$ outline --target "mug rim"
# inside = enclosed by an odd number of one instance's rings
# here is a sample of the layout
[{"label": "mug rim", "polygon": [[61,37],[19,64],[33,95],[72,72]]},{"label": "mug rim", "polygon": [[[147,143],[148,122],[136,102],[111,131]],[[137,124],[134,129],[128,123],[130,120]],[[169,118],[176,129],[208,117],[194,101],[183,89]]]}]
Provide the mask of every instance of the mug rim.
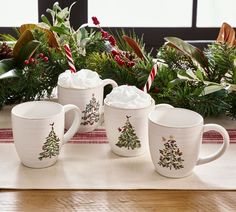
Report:
[{"label": "mug rim", "polygon": [[[13,115],[16,117],[23,119],[30,120],[39,120],[48,119],[58,116],[63,110],[63,106],[60,104],[56,102],[46,101],[27,101],[29,102],[24,102],[16,105],[12,108],[11,113]],[[59,109],[57,113],[55,111],[54,113],[47,116],[35,117],[24,116],[18,112],[16,110],[20,108],[20,107],[24,107],[25,105],[36,104],[46,104],[44,103],[54,105],[58,107]]]},{"label": "mug rim", "polygon": [[104,106],[105,106],[116,109],[124,111],[125,110],[130,110],[135,111],[139,110],[146,109],[155,105],[155,102],[153,98],[151,98],[151,102],[148,106],[137,108],[131,109],[133,108],[122,108],[117,106],[109,105],[106,101],[106,97],[104,100]]},{"label": "mug rim", "polygon": [[96,89],[102,87],[103,87],[103,81],[105,80],[102,80],[102,83],[94,87],[86,88],[71,88],[65,87],[59,84],[59,83],[58,81],[57,86],[67,90],[74,90],[76,91],[81,90],[79,91],[85,90],[89,90]]},{"label": "mug rim", "polygon": [[153,113],[158,113],[158,110],[155,110],[155,109],[149,113],[148,118],[148,119],[152,124],[157,125],[163,127],[169,128],[173,128],[177,129],[178,128],[183,128],[181,129],[186,128],[184,129],[196,127],[200,125],[203,125],[204,124],[204,120],[202,116],[198,113],[194,111],[188,109],[182,108],[174,107],[172,108],[166,108],[166,110],[171,110],[176,109],[182,111],[187,111],[191,113],[200,118],[200,121],[197,122],[192,124],[193,125],[184,125],[176,126],[178,125],[172,126],[162,123],[158,123],[153,120],[151,116],[152,116]]}]

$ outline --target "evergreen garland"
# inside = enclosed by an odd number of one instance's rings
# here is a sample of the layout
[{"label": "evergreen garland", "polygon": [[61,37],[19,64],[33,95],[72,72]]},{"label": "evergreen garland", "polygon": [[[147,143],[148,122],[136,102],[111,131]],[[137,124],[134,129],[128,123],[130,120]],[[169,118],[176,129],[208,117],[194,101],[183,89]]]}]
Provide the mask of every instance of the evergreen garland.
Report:
[{"label": "evergreen garland", "polygon": [[[134,32],[126,33],[122,30],[112,35],[104,31],[99,25],[99,21],[96,19],[96,25],[99,30],[88,30],[82,27],[75,31],[71,26],[69,21],[72,5],[68,8],[60,8],[57,2],[55,3],[52,10],[48,10],[52,17],[52,24],[47,20],[45,16],[42,17],[43,22],[55,37],[58,47],[51,46],[44,30],[40,30],[40,28],[29,28],[34,40],[39,41],[39,46],[28,56],[37,60],[37,63],[31,64],[25,64],[15,61],[15,76],[11,78],[0,79],[0,108],[7,104],[12,104],[42,98],[46,96],[50,97],[53,89],[57,84],[58,75],[69,68],[63,47],[65,43],[69,44],[72,51],[76,69],[88,68],[97,72],[103,79],[110,78],[114,80],[120,85],[126,84],[130,85],[134,85],[142,89],[146,82],[155,61],[157,61],[159,67],[149,93],[154,99],[156,103],[168,103],[174,106],[187,108],[198,112],[204,116],[210,116],[225,113],[236,118],[236,96],[235,89],[227,89],[232,85],[236,85],[236,47],[226,42],[215,42],[211,44],[202,52],[184,42],[180,39],[170,37],[165,39],[169,42],[158,49],[155,59],[150,52],[146,52],[143,37],[139,38]],[[132,39],[135,44],[140,47],[141,57],[127,41],[124,37],[124,35]],[[214,92],[205,92],[212,85],[222,86]],[[42,53],[49,58],[46,62],[37,57]],[[13,37],[5,36],[1,36],[7,39]],[[0,70],[0,77],[3,71]],[[115,49],[115,53],[111,51]]]},{"label": "evergreen garland", "polygon": [[[202,81],[189,81],[178,79],[178,73],[181,71],[191,70],[195,74],[199,68],[194,64],[191,58],[187,56],[175,49],[168,46],[162,46],[158,52],[157,59],[166,65],[161,65],[153,84],[158,88],[158,93],[152,95],[158,103],[165,102],[173,105],[179,107],[187,108],[198,112],[204,116],[215,116],[224,113],[230,109],[232,104],[227,98],[227,91],[222,90],[212,93],[206,95],[202,95],[206,86]],[[230,47],[225,44],[217,43],[213,43],[203,52],[208,59],[208,66],[210,71],[204,75],[204,80],[219,83],[221,83],[222,78],[229,72],[233,72],[234,66],[232,57],[236,55],[235,48]],[[230,114],[233,115],[232,111]]]}]

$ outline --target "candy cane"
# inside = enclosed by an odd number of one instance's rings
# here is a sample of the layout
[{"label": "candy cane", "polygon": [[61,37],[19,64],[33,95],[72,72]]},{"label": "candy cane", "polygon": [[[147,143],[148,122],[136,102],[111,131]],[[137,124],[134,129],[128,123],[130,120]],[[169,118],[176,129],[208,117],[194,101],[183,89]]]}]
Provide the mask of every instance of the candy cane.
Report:
[{"label": "candy cane", "polygon": [[148,79],[143,89],[143,91],[147,93],[150,89],[151,87],[151,85],[154,80],[157,73],[157,68],[158,70],[157,64],[154,64],[150,73],[148,77]]},{"label": "candy cane", "polygon": [[68,44],[65,44],[64,47],[66,54],[67,59],[70,69],[71,73],[75,73],[76,71],[76,67],[75,69],[74,62],[72,56],[72,54],[70,48]]}]

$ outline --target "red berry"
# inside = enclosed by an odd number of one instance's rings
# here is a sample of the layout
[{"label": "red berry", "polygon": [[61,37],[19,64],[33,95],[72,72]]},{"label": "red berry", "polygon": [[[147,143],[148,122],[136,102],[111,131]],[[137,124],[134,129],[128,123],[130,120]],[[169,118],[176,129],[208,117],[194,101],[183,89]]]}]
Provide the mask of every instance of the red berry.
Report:
[{"label": "red berry", "polygon": [[110,35],[109,34],[109,33],[103,30],[101,30],[102,38],[104,39],[108,39]]},{"label": "red berry", "polygon": [[109,38],[110,39],[108,39],[111,45],[114,46],[116,45],[116,40],[115,39],[111,34]]},{"label": "red berry", "polygon": [[94,25],[99,25],[100,23],[98,19],[96,18],[98,17],[93,16],[92,18]]},{"label": "red berry", "polygon": [[49,58],[45,56],[43,59],[45,62],[48,62]]},{"label": "red berry", "polygon": [[26,65],[30,64],[29,63],[29,60],[25,60],[24,63]]},{"label": "red berry", "polygon": [[118,56],[120,55],[116,55],[114,58],[117,63],[121,66],[122,66],[126,63]]},{"label": "red berry", "polygon": [[45,57],[44,56],[43,52],[42,54],[41,52],[38,56],[41,58]]},{"label": "red berry", "polygon": [[114,57],[117,55],[119,55],[118,51],[117,51],[113,49],[111,52]]},{"label": "red berry", "polygon": [[128,67],[133,67],[135,64],[135,62],[131,61],[130,60],[127,64]]},{"label": "red berry", "polygon": [[154,89],[154,93],[159,93],[159,91],[160,91],[158,87],[155,87]]},{"label": "red berry", "polygon": [[35,59],[34,58],[30,58],[29,61],[31,64],[35,63]]}]

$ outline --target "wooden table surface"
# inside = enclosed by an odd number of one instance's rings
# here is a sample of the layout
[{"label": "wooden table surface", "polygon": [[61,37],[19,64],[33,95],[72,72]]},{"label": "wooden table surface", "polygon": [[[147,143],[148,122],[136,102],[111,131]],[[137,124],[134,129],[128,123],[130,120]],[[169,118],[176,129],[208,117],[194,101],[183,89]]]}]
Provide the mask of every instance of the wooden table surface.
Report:
[{"label": "wooden table surface", "polygon": [[107,191],[98,191],[90,190],[92,191],[50,190],[1,190],[0,195],[0,212],[11,211],[34,212],[47,211],[54,212],[63,211],[67,212],[74,211],[114,211],[125,212],[129,211],[133,212],[150,211],[166,212],[171,211],[194,211],[205,212],[203,211],[211,212],[236,211],[236,191],[184,191],[150,190]]}]

